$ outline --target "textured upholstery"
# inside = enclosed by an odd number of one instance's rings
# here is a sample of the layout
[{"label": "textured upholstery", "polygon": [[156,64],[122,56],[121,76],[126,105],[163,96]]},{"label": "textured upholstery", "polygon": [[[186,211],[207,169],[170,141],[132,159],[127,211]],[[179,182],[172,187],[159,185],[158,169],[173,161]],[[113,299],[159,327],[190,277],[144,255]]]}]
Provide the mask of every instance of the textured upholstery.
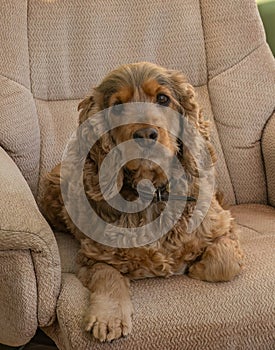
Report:
[{"label": "textured upholstery", "polygon": [[199,104],[203,107],[203,112],[206,118],[211,121],[211,140],[214,146],[217,153],[217,157],[216,170],[218,175],[217,178],[217,187],[221,189],[226,195],[226,204],[234,204],[236,203],[235,199],[235,195],[233,187],[227,166],[225,159],[222,145],[220,141],[220,137],[218,133],[216,124],[211,103],[210,97],[208,91],[208,86],[204,85],[195,89],[196,91]]},{"label": "textured upholstery", "polygon": [[37,100],[36,98],[35,102],[39,123],[41,137],[40,152],[40,180],[38,186],[37,200],[39,204],[41,197],[43,194],[43,179],[45,174],[61,161],[63,152],[68,141],[72,133],[76,128],[78,124],[78,116],[77,107],[80,100],[56,101],[51,101]]},{"label": "textured upholstery", "polygon": [[0,91],[1,107],[1,125],[0,132],[1,146],[11,155],[25,177],[34,194],[36,194],[38,181],[39,169],[39,164],[40,142],[38,122],[36,114],[34,102],[30,91],[21,85],[4,77],[0,76],[0,83],[1,87]]},{"label": "textured upholstery", "polygon": [[258,14],[256,2],[249,0],[243,0],[240,2],[233,1],[221,3],[219,0],[200,0],[206,54],[207,56],[207,64],[209,80],[234,66],[248,56],[255,50],[264,43],[265,36],[263,27]]},{"label": "textured upholstery", "polygon": [[[156,278],[133,282],[132,286],[133,300],[135,310],[133,335],[113,343],[111,348],[115,350],[148,348],[157,350],[174,349],[207,349],[211,350],[234,349],[247,349],[270,350],[274,349],[275,341],[274,329],[275,325],[274,313],[275,309],[274,293],[275,287],[274,271],[275,262],[274,247],[275,243],[274,226],[275,209],[267,206],[254,204],[236,206],[231,209],[241,226],[241,242],[245,248],[246,258],[246,268],[240,277],[229,283],[209,283],[192,280],[186,276],[178,276],[167,279]],[[82,320],[79,311],[88,308],[88,290],[84,288],[74,274],[68,270],[63,275],[62,283],[63,287],[59,300],[57,310],[58,325],[53,326],[44,330],[55,339],[60,348],[69,350],[110,349],[110,344],[95,344],[90,336],[82,330]],[[62,338],[66,345],[60,346],[57,336],[59,332],[66,335]],[[64,239],[62,244],[59,237],[61,251],[63,256],[67,247]],[[70,266],[72,257],[68,257],[68,261],[64,262],[64,266]]]},{"label": "textured upholstery", "polygon": [[0,57],[0,74],[8,78],[9,79],[18,83],[29,89],[31,85],[30,79],[29,60],[28,35],[27,14],[28,1],[24,0],[22,1],[14,0],[8,1],[1,1],[0,12],[1,23],[0,40],[1,44]]},{"label": "textured upholstery", "polygon": [[25,1],[10,0],[12,1],[1,1],[0,6],[1,29],[0,32],[0,90],[1,110],[0,119],[1,123],[0,132],[0,144],[9,154],[13,158],[23,174],[31,188],[34,194],[36,194],[38,181],[39,167],[40,140],[38,122],[32,95],[30,91],[31,85],[30,77],[28,37],[27,14],[28,3]]},{"label": "textured upholstery", "polygon": [[[255,202],[262,203],[266,202],[266,188],[264,170],[261,154],[261,141],[262,131],[274,108],[275,85],[274,66],[274,60],[266,46],[262,45],[245,58],[238,64],[214,78],[209,83],[210,96],[218,130],[223,148],[226,161],[236,196],[237,203],[242,203]],[[265,83],[271,79],[270,84]]]},{"label": "textured upholstery", "polygon": [[[266,199],[266,186],[264,180],[264,171],[261,156],[260,140],[263,127],[273,111],[275,90],[274,65],[274,60],[265,43],[264,31],[260,21],[255,2],[249,0],[245,0],[240,3],[232,1],[226,6],[221,6],[220,1],[212,0],[208,1],[201,1],[203,23],[209,80],[209,94],[226,161],[236,196],[237,203],[257,202],[262,204]],[[265,83],[270,80],[270,84]]]},{"label": "textured upholstery", "polygon": [[1,304],[0,305],[0,311],[1,315],[0,320],[0,325],[1,329],[0,336],[0,343],[4,342],[4,343],[15,346],[26,343],[34,336],[38,325],[37,316],[37,295],[36,276],[30,251],[27,249],[21,249],[11,250],[8,249],[0,251],[0,278],[1,282],[0,295]]},{"label": "textured upholstery", "polygon": [[274,153],[275,147],[275,112],[270,119],[265,127],[262,139],[262,148],[266,173],[267,183],[268,198],[269,202],[272,206],[275,206],[275,178],[274,174],[275,164],[275,151]]},{"label": "textured upholstery", "polygon": [[1,267],[0,278],[1,283],[0,294],[0,341],[12,345],[19,345],[28,341],[34,334],[38,325],[43,326],[50,324],[54,318],[56,302],[60,287],[60,261],[57,244],[52,232],[39,211],[31,192],[27,184],[19,170],[3,149],[0,147],[0,236]]},{"label": "textured upholstery", "polygon": [[202,22],[200,16],[200,4],[198,0],[184,0],[184,7],[181,0],[175,0],[168,4],[160,0],[152,2],[144,1],[128,1],[96,0],[92,1],[88,0],[46,1],[29,0],[29,9],[28,16],[30,59],[32,83],[32,89],[35,97],[41,99],[69,99],[82,98],[92,86],[98,83],[106,73],[120,64],[141,61],[153,61],[167,67],[182,69],[194,85],[204,85],[207,80],[206,60],[204,46]]},{"label": "textured upholstery", "polygon": [[[274,283],[275,209],[265,204],[275,205],[275,148],[274,105],[275,87],[274,60],[266,43],[263,29],[254,0],[192,0],[156,1],[138,0],[2,0],[0,4],[0,147],[0,232],[0,343],[18,345],[27,342],[39,325],[52,337],[61,350],[114,349],[248,349],[271,350],[275,348],[274,323],[275,304],[274,297]],[[97,85],[107,72],[121,64],[146,60],[183,71],[194,86],[205,115],[212,121],[212,139],[218,154],[218,187],[224,192],[226,204],[234,205],[232,210],[241,226],[241,240],[247,256],[246,267],[242,274],[231,283],[211,284],[192,280],[185,276],[134,282],[132,287],[135,310],[133,334],[110,345],[95,343],[90,335],[82,331],[81,324],[82,311],[87,307],[88,292],[75,277],[78,243],[72,237],[58,232],[54,235],[39,211],[34,196],[39,206],[43,190],[43,178],[46,172],[60,161],[66,144],[77,124],[77,105],[93,86]]]}]

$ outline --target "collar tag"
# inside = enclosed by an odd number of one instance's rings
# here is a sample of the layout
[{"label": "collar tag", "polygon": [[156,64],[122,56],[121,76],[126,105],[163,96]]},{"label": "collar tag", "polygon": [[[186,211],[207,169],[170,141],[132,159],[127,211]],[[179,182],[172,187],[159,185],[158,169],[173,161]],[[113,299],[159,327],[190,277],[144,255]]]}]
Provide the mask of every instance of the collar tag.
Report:
[{"label": "collar tag", "polygon": [[156,192],[157,196],[157,201],[161,201],[161,190],[158,188]]}]

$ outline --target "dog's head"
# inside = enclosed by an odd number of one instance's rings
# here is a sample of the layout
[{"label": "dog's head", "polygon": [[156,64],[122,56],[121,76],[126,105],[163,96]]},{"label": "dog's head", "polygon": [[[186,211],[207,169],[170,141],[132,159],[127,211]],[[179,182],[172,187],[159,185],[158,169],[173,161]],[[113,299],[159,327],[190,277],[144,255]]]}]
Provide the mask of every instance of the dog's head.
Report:
[{"label": "dog's head", "polygon": [[[79,104],[80,116],[79,120],[80,124],[100,111],[108,111],[101,115],[107,121],[110,116],[121,120],[125,117],[126,105],[137,102],[149,103],[157,108],[148,108],[146,123],[137,121],[133,123],[119,126],[114,128],[104,135],[100,139],[90,152],[89,156],[92,161],[90,165],[94,184],[97,180],[100,165],[104,158],[113,147],[126,141],[133,140],[131,147],[137,147],[142,150],[152,151],[157,143],[162,144],[172,155],[176,155],[187,172],[194,176],[198,176],[197,165],[188,149],[184,147],[182,141],[169,132],[170,128],[167,118],[158,123],[158,106],[168,107],[177,112],[197,129],[204,138],[214,163],[215,157],[214,151],[209,142],[209,124],[202,116],[201,111],[195,99],[195,92],[182,73],[172,70],[168,70],[154,64],[144,62],[134,64],[124,65],[108,74],[101,83],[93,91],[92,95],[87,97]],[[167,182],[167,177],[159,165],[151,160],[140,158],[128,161],[120,173],[118,181],[120,187],[122,187],[125,172],[131,179],[134,188],[141,179],[149,179],[157,187],[164,186]],[[92,196],[95,200],[101,198],[100,194],[95,191]]]}]

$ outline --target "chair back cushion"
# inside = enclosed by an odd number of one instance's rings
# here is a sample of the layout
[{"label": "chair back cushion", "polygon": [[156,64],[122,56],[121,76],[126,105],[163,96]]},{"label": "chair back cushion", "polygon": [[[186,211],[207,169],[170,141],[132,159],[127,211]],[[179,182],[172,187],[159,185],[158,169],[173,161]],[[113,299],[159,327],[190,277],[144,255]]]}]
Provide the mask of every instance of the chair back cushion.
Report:
[{"label": "chair back cushion", "polygon": [[[122,64],[140,61],[151,61],[166,67],[183,71],[196,90],[205,115],[213,122],[212,139],[218,154],[218,186],[225,194],[226,201],[230,204],[248,202],[266,203],[266,188],[260,141],[263,128],[274,107],[274,81],[272,77],[273,59],[265,40],[263,28],[254,1],[244,0],[240,3],[235,1],[193,0],[165,2],[161,0],[150,2],[146,0],[65,0],[31,0],[19,1],[14,0],[2,2],[0,6],[4,14],[4,46],[2,74],[13,88],[19,84],[20,96],[12,95],[18,102],[5,104],[6,113],[1,114],[4,132],[0,131],[0,143],[9,151],[32,186],[60,161],[66,144],[77,123],[77,104],[111,70]],[[38,200],[43,190],[42,181],[38,183]],[[18,111],[18,105],[23,107],[23,116]],[[12,130],[13,118],[17,128]],[[8,86],[4,91],[11,96]],[[27,164],[24,169],[21,163]]]}]

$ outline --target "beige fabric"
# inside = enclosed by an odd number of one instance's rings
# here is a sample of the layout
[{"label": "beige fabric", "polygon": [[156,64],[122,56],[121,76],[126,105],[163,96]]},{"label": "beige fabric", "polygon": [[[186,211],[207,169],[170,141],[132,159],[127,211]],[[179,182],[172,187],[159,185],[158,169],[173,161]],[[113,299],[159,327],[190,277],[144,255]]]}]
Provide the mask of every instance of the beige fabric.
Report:
[{"label": "beige fabric", "polygon": [[262,148],[265,165],[267,184],[268,199],[269,203],[275,207],[275,112],[269,120],[264,130],[262,141]]},{"label": "beige fabric", "polygon": [[[214,119],[213,140],[219,154],[218,171],[218,184],[229,204],[248,202],[266,203],[267,199],[264,169],[262,162],[260,142],[264,126],[274,109],[274,60],[264,41],[264,34],[254,0],[233,1],[201,0],[172,1],[80,0],[55,1],[49,0],[2,0],[0,4],[0,85],[0,143],[15,161],[35,194],[37,189],[38,170],[40,174],[38,202],[43,192],[42,179],[45,173],[61,159],[63,149],[76,124],[78,99],[83,98],[93,85],[97,84],[108,71],[123,63],[146,60],[184,71],[192,84],[196,86],[201,104],[209,118]],[[274,208],[255,206],[236,206],[233,210],[242,226],[242,242],[247,255],[246,270],[231,283],[211,284],[192,280],[185,276],[136,282],[132,285],[135,308],[134,330],[132,335],[111,345],[112,349],[226,349],[274,349],[274,282],[274,225]],[[109,344],[95,344],[90,335],[82,333],[81,313],[87,306],[87,292],[76,278],[74,260],[79,245],[71,238],[57,233],[60,255],[53,234],[39,212],[32,195],[20,172],[4,151],[0,148],[0,242],[1,274],[8,283],[1,285],[0,292],[8,301],[14,290],[19,291],[13,303],[9,302],[0,308],[0,341],[16,346],[32,336],[36,324],[44,326],[62,350],[109,349]],[[273,203],[273,147],[269,140],[273,138],[273,126],[271,121],[271,133],[266,131],[263,141],[263,150],[266,163],[269,200]],[[60,256],[64,273],[60,298]]]},{"label": "beige fabric", "polygon": [[[1,251],[0,249],[0,281],[1,285],[0,290],[0,343],[8,344],[14,346],[18,346],[27,343],[34,335],[38,326],[37,319],[37,299],[36,276],[31,255],[29,250],[13,250]],[[22,300],[26,300],[23,304]]]},{"label": "beige fabric", "polygon": [[200,85],[205,84],[207,79],[204,44],[199,0],[171,1],[156,0],[152,2],[145,0],[133,1],[93,0],[42,1],[29,0],[29,12],[28,17],[30,61],[33,94],[37,98],[49,100],[82,98],[92,86],[98,84],[105,74],[121,64],[139,61],[151,61],[167,67],[181,69],[186,73],[193,85]]},{"label": "beige fabric", "polygon": [[[104,11],[100,11],[100,0],[94,2],[80,1],[58,2],[29,0],[28,5],[28,42],[31,67],[30,71],[32,91],[38,99],[73,99],[83,97],[91,87],[99,82],[107,71],[122,63],[144,60],[151,60],[166,66],[183,70],[194,85],[201,85],[207,82],[207,68],[211,78],[235,65],[264,42],[264,35],[258,14],[255,10],[255,4],[247,0],[235,11],[236,4],[229,6],[221,6],[217,1],[212,0],[205,5],[205,1],[188,1],[183,5],[181,1],[164,4],[161,0],[151,5],[147,2],[140,1],[134,4],[125,1],[117,2],[110,0],[104,3]],[[242,166],[241,171],[236,173],[234,164],[227,164],[230,174],[233,178],[234,191],[238,193],[238,202],[254,201],[258,202],[267,201],[264,191],[263,174],[259,146],[254,150],[235,150],[238,156],[231,157],[235,129],[231,127],[227,129],[218,126],[223,150],[228,162],[234,158],[234,162]],[[60,156],[68,130],[73,129],[72,119],[77,115],[73,112],[69,117],[54,107],[50,108],[38,100],[36,104],[40,114],[41,140],[42,144],[41,177]],[[220,124],[229,119],[227,114],[232,113],[235,120],[236,110],[225,107],[224,103],[227,99],[228,86],[221,87],[218,75],[209,85],[211,107],[216,120]],[[51,139],[60,128],[59,115],[65,116],[65,122],[64,139],[57,145],[57,154],[51,162],[47,152],[47,138]],[[219,185],[233,204],[233,189],[228,180],[228,175],[223,163],[217,171],[226,175]],[[37,158],[30,157],[26,159],[16,150],[11,149],[10,155],[17,161],[16,157],[33,169],[33,164],[29,161]],[[249,162],[251,173],[256,174],[253,180],[247,178],[244,169],[252,154],[253,162]],[[15,16],[17,12],[16,5],[12,2],[1,9]],[[22,42],[27,43],[21,38],[20,45],[13,44],[20,39],[15,35],[13,42],[6,40],[9,47],[21,47]],[[258,70],[258,62],[252,60],[249,71]],[[34,120],[30,125],[37,125],[35,109],[30,113]],[[264,111],[260,126],[262,129],[268,113]],[[22,7],[20,25],[24,25],[25,12]],[[236,100],[243,101],[243,96],[231,94]],[[244,75],[245,85],[250,84],[248,75]],[[62,108],[72,108],[67,102],[63,102]],[[250,117],[250,111],[245,110],[244,119]],[[235,44],[236,31],[240,32],[239,39]],[[216,50],[222,44],[225,50]],[[248,142],[256,142],[255,137]],[[9,119],[13,118],[15,113],[12,113]],[[35,184],[31,184],[34,192]],[[249,35],[253,30],[254,36]],[[239,187],[243,189],[240,194]],[[33,150],[38,150],[31,145]],[[247,25],[243,26],[245,20]],[[24,64],[25,69],[29,68]]]},{"label": "beige fabric", "polygon": [[48,172],[60,162],[67,143],[78,124],[78,113],[77,108],[80,100],[56,101],[47,101],[37,100],[35,101],[39,122],[41,139],[40,166],[40,181],[39,183],[37,200],[39,204],[43,195],[43,180],[46,173]]},{"label": "beige fabric", "polygon": [[233,188],[224,156],[222,147],[213,114],[211,103],[207,86],[202,86],[197,88],[196,87],[196,92],[198,101],[203,110],[203,114],[205,118],[211,121],[211,141],[215,148],[217,155],[216,171],[217,175],[216,177],[217,187],[224,195],[224,200],[226,204],[231,205],[236,204],[235,196]]},{"label": "beige fabric", "polygon": [[0,16],[1,20],[0,41],[1,45],[0,54],[0,74],[16,82],[21,84],[27,88],[30,88],[29,60],[28,43],[27,11],[27,0],[11,0],[7,1],[0,1]]},{"label": "beige fabric", "polygon": [[80,248],[80,243],[73,236],[68,233],[60,232],[55,232],[55,236],[57,241],[60,256],[62,272],[67,273],[76,273],[78,269],[78,267],[76,263],[76,257],[78,252]]},{"label": "beige fabric", "polygon": [[7,78],[0,76],[0,99],[1,103],[0,108],[0,144],[9,154],[17,164],[32,190],[34,194],[36,194],[37,188],[39,169],[40,138],[39,133],[39,128],[34,104],[32,96],[29,90],[15,82],[14,82]]},{"label": "beige fabric", "polygon": [[[31,192],[28,186],[19,170],[1,147],[0,149],[0,181],[1,185],[0,190],[0,250],[4,251],[15,250],[27,250],[31,252],[32,265],[35,272],[37,295],[37,300],[31,300],[18,297],[18,302],[23,303],[22,307],[27,307],[28,303],[31,303],[30,308],[37,303],[36,317],[39,325],[45,325],[49,324],[54,320],[56,303],[60,285],[60,260],[56,241],[51,230],[39,211]],[[18,284],[27,284],[29,279],[32,280],[32,275],[26,273],[22,279],[18,280]],[[1,284],[1,288],[6,288],[5,293],[9,293],[9,285]],[[21,262],[18,258],[17,265],[18,269],[21,270]],[[14,309],[13,318],[19,317]],[[24,319],[18,319],[18,322],[25,323]],[[17,278],[16,274],[10,278]],[[17,266],[12,265],[15,271]],[[4,335],[0,334],[3,340]]]},{"label": "beige fabric", "polygon": [[[270,235],[274,235],[275,227],[275,209],[272,207],[263,205],[253,204],[244,204],[242,205],[234,206],[230,209],[233,215],[241,226],[255,231],[259,233]],[[273,244],[272,246],[273,250],[275,247]]]},{"label": "beige fabric", "polygon": [[32,95],[29,89],[31,88],[29,62],[28,31],[28,21],[27,17],[28,7],[28,0],[12,0],[8,1],[0,1],[0,16],[1,20],[0,37],[0,140],[0,145],[4,148],[17,164],[32,190],[35,196],[37,191],[39,165],[39,128]]},{"label": "beige fabric", "polygon": [[264,169],[261,154],[261,143],[262,131],[266,122],[274,110],[275,100],[275,76],[274,72],[275,66],[274,59],[265,43],[244,59],[233,67],[210,80],[209,85],[209,92],[213,110],[225,157],[236,196],[237,203],[247,203],[251,202],[262,203],[266,203],[266,187]]},{"label": "beige fabric", "polygon": [[246,57],[253,51],[259,47],[265,40],[264,30],[257,8],[256,1],[250,0],[235,1],[205,0],[200,0],[201,6],[204,34],[205,46],[207,58],[208,75],[210,79],[232,67]]},{"label": "beige fabric", "polygon": [[[157,278],[132,282],[133,301],[135,309],[133,333],[128,338],[113,342],[111,348],[120,350],[153,349],[159,350],[174,349],[187,349],[225,350],[229,349],[274,350],[275,340],[274,328],[275,324],[275,301],[274,297],[275,283],[275,209],[262,205],[243,205],[234,207],[233,212],[241,226],[240,239],[246,254],[246,266],[242,274],[231,282],[223,283],[209,283],[193,280],[184,275],[165,279]],[[111,345],[95,343],[89,334],[82,331],[82,325],[81,312],[87,308],[88,302],[88,292],[73,274],[63,274],[62,289],[58,302],[57,313],[59,324],[59,332],[64,333],[63,346],[56,336],[56,325],[46,329],[62,350],[109,349]]]},{"label": "beige fabric", "polygon": [[261,148],[260,144],[261,134],[266,121],[270,116],[274,108],[275,84],[274,59],[269,49],[266,45],[264,31],[255,1],[245,0],[240,2],[234,1],[226,2],[223,6],[219,0],[201,0],[201,6],[209,82],[208,86],[210,99],[226,161],[236,197],[237,203],[255,202],[260,203],[266,202],[266,188],[264,172],[261,156]]}]

